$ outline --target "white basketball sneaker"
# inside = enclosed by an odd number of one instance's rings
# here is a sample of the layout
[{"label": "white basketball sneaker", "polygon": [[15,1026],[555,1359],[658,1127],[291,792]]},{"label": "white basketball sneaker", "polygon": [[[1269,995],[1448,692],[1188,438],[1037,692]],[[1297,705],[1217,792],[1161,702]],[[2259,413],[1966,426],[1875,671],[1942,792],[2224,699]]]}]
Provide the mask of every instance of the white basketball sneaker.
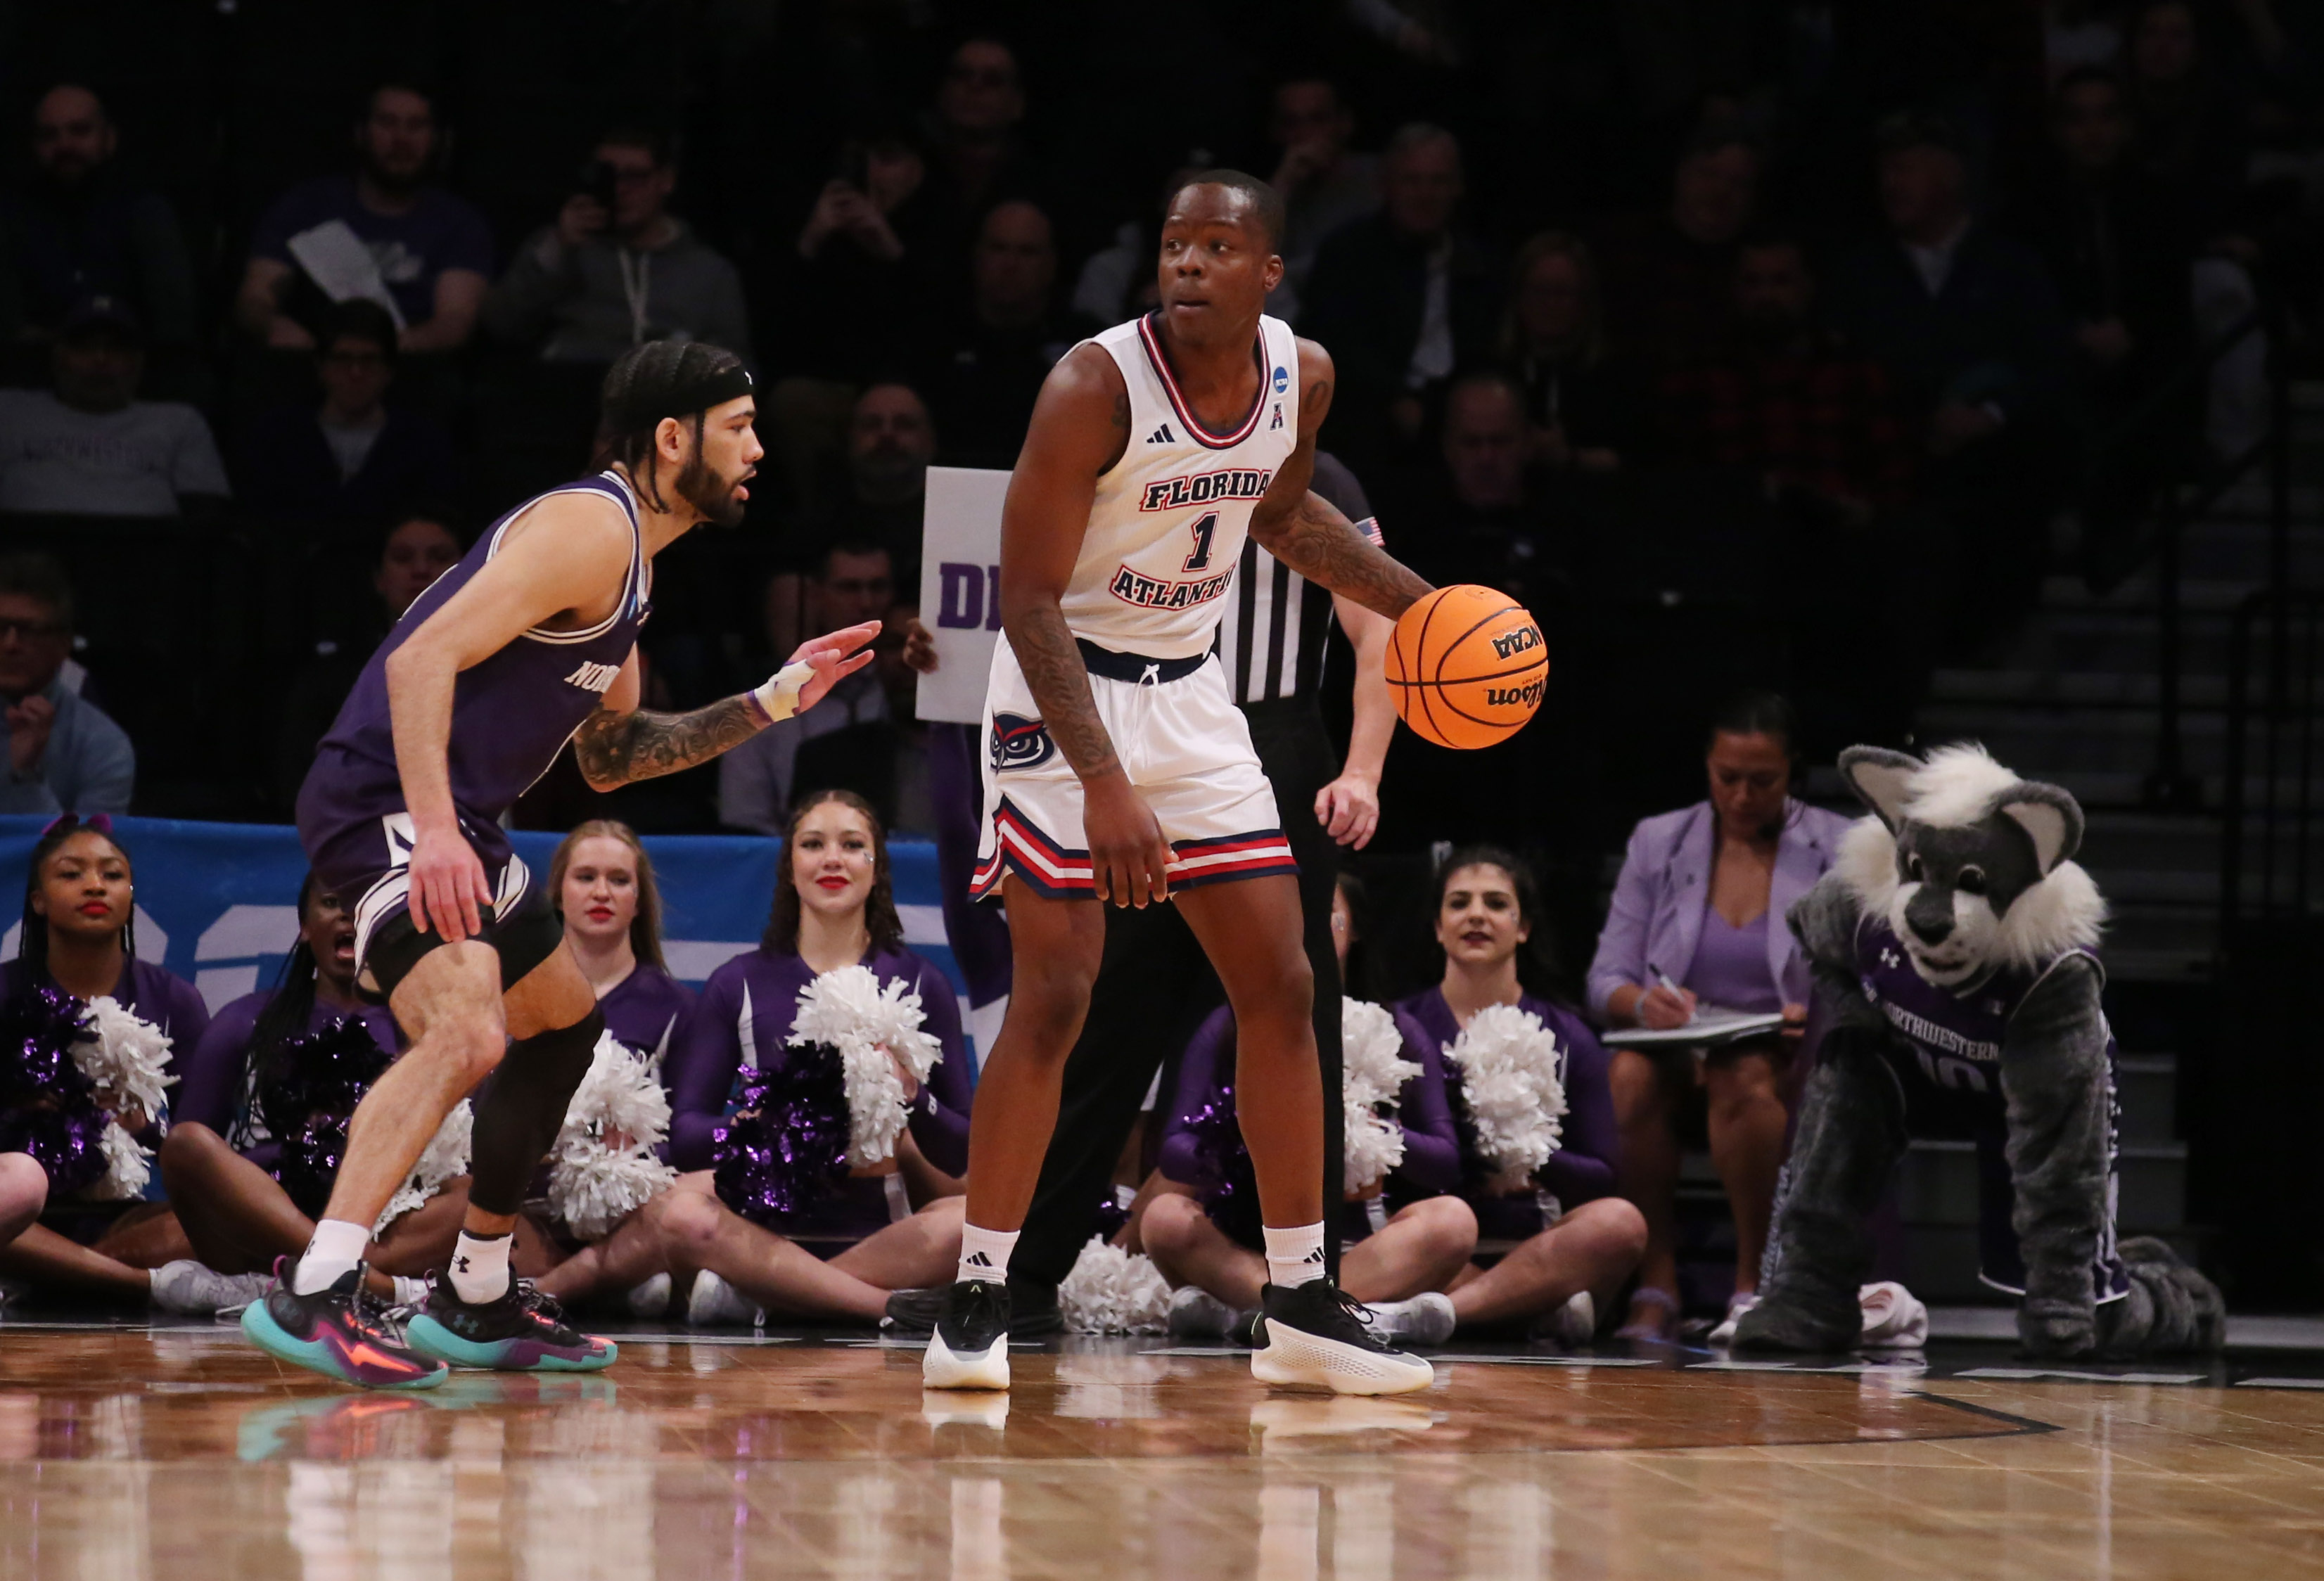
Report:
[{"label": "white basketball sneaker", "polygon": [[1268,1384],[1326,1388],[1339,1394],[1374,1395],[1402,1393],[1429,1388],[1435,1378],[1429,1362],[1392,1348],[1368,1327],[1368,1309],[1324,1279],[1293,1287],[1265,1286],[1257,1337],[1261,1345],[1252,1357],[1252,1376]]},{"label": "white basketball sneaker", "polygon": [[1009,1347],[1010,1303],[1007,1284],[990,1281],[958,1281],[947,1289],[944,1307],[923,1358],[923,1383],[927,1389],[1004,1391],[1010,1387]]}]

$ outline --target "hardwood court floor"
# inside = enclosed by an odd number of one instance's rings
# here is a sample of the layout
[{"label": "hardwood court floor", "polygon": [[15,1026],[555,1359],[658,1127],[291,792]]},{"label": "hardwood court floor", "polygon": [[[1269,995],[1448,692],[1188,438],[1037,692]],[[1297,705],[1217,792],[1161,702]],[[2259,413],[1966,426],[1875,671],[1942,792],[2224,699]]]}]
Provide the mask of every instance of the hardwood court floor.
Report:
[{"label": "hardwood court floor", "polygon": [[1374,1402],[1267,1392],[1240,1358],[1125,1341],[1018,1355],[1011,1397],[923,1394],[916,1351],[796,1340],[626,1341],[621,1364],[595,1378],[459,1376],[429,1395],[351,1394],[258,1355],[230,1328],[0,1328],[0,1578],[85,1581],[291,1576],[311,1581],[636,1577],[1073,1577],[1108,1581],[1634,1577],[2186,1577],[2324,1575],[2324,1389],[1926,1375],[1892,1367],[1849,1373],[1674,1370],[1613,1358],[1452,1358],[1429,1393]]}]

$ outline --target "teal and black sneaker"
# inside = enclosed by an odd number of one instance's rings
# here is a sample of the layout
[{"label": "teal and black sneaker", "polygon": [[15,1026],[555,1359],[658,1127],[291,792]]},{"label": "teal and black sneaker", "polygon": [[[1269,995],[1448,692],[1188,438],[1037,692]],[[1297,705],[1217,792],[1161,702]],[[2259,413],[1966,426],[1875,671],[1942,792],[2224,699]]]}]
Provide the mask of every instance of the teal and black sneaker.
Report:
[{"label": "teal and black sneaker", "polygon": [[610,1365],[619,1356],[613,1341],[585,1335],[565,1321],[558,1302],[512,1274],[508,1291],[492,1302],[474,1303],[462,1301],[449,1281],[431,1275],[429,1295],[405,1325],[406,1342],[418,1353],[462,1367],[527,1372],[595,1372]]},{"label": "teal and black sneaker", "polygon": [[431,1356],[418,1353],[396,1326],[384,1303],[364,1290],[364,1269],[360,1264],[323,1291],[304,1296],[294,1293],[290,1283],[295,1259],[278,1258],[274,1288],[244,1310],[240,1324],[250,1340],[278,1358],[361,1387],[374,1389],[428,1389],[442,1383],[448,1369]]}]

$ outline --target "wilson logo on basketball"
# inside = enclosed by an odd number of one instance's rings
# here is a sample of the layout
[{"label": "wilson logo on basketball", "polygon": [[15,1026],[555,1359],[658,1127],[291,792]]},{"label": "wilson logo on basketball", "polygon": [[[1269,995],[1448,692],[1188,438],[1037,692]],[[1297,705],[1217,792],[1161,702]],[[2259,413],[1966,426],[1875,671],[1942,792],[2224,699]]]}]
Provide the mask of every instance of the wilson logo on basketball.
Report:
[{"label": "wilson logo on basketball", "polygon": [[1488,707],[1499,707],[1521,705],[1531,708],[1538,704],[1544,694],[1545,683],[1538,679],[1520,686],[1488,688],[1486,699]]},{"label": "wilson logo on basketball", "polygon": [[1542,646],[1542,638],[1537,629],[1529,625],[1520,629],[1491,637],[1490,643],[1497,658],[1507,659],[1515,654]]},{"label": "wilson logo on basketball", "polygon": [[1143,513],[1231,500],[1256,500],[1264,496],[1272,480],[1272,470],[1225,469],[1220,471],[1150,482],[1144,487],[1139,508]]},{"label": "wilson logo on basketball", "polygon": [[1041,722],[1005,712],[995,712],[990,746],[991,759],[995,771],[1031,768],[1047,761],[1056,753],[1055,742]]}]

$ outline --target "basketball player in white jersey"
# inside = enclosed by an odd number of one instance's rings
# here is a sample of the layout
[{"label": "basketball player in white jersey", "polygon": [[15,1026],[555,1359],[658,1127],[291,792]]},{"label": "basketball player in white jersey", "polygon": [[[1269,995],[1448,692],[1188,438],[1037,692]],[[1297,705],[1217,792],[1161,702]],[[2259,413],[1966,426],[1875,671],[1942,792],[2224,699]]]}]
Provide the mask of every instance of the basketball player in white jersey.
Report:
[{"label": "basketball player in white jersey", "polygon": [[1210,648],[1246,533],[1298,574],[1393,619],[1431,589],[1308,491],[1315,441],[1333,390],[1331,358],[1261,310],[1280,275],[1281,199],[1256,178],[1223,170],[1195,176],[1174,196],[1161,236],[1159,310],[1076,345],[1047,376],[1005,500],[1000,582],[1005,642],[995,647],[986,708],[985,828],[974,889],[1006,896],[1015,973],[1008,1015],[979,1080],[961,1264],[923,1363],[928,1387],[998,1390],[1009,1385],[1007,1266],[1056,1122],[1062,1068],[1077,1037],[1102,958],[1104,905],[1178,905],[1224,985],[1238,1025],[1237,1109],[1257,1175],[1269,1273],[1252,1373],[1262,1381],[1371,1395],[1427,1387],[1429,1364],[1386,1347],[1325,1274],[1322,1098],[1296,870],[1273,794]]}]

